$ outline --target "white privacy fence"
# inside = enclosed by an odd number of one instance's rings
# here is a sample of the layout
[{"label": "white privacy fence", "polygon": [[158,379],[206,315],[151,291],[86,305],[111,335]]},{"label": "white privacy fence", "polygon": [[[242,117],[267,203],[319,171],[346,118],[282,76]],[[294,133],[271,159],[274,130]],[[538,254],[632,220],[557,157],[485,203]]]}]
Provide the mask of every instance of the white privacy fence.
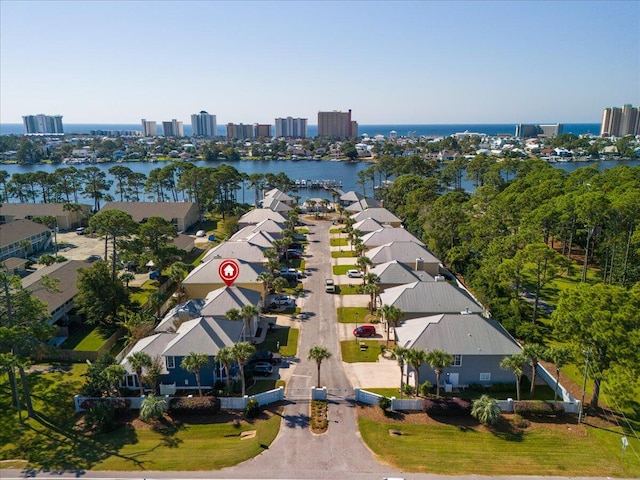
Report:
[{"label": "white privacy fence", "polygon": [[[221,408],[229,410],[244,410],[249,400],[254,399],[258,401],[258,405],[261,406],[279,401],[284,400],[284,389],[282,386],[276,389],[254,395],[241,397],[219,397]],[[140,409],[145,396],[137,397],[109,398],[101,398],[83,397],[75,394],[74,399],[75,412],[80,412],[85,411],[92,405],[96,403],[108,401],[117,404],[121,404],[130,409]],[[168,404],[173,397],[169,395],[163,395]]]}]

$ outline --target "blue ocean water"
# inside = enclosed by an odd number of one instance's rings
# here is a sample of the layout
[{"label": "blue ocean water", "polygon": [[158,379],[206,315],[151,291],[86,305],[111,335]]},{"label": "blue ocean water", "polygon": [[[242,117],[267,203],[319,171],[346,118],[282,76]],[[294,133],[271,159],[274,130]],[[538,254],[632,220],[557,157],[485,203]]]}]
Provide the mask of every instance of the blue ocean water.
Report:
[{"label": "blue ocean water", "polygon": [[[381,134],[388,138],[390,131],[396,131],[399,136],[408,136],[411,131],[420,136],[432,136],[437,137],[446,136],[465,131],[490,135],[506,134],[515,135],[515,124],[509,123],[502,124],[383,124],[359,125],[359,136],[365,133],[371,136]],[[65,133],[88,134],[93,130],[141,130],[141,124],[64,124]],[[578,123],[576,124],[564,124],[564,133],[572,133],[576,135],[591,133],[596,135],[600,133],[600,123]],[[2,123],[0,127],[0,135],[18,134],[24,134],[24,128],[22,124],[14,124]],[[308,125],[308,137],[317,137],[317,125]],[[218,136],[226,136],[226,125],[218,125]],[[191,125],[184,124],[184,131],[186,136],[190,136],[192,132]],[[162,128],[159,124],[158,133],[162,134]]]}]

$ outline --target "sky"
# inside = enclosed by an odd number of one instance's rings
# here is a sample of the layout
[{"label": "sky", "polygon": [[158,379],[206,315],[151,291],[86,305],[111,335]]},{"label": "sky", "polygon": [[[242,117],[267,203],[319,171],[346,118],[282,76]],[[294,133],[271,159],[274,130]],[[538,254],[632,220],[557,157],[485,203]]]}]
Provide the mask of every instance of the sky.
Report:
[{"label": "sky", "polygon": [[274,123],[275,117],[307,117],[309,125],[317,125],[317,111],[352,110],[352,118],[363,124],[538,123],[600,123],[604,107],[640,104],[640,1],[390,1],[137,1],[35,1],[0,0],[0,123],[21,123],[23,114],[62,114],[64,123],[139,123],[141,118],[161,122],[175,118],[189,124],[191,114],[204,110],[217,115],[217,123]]}]

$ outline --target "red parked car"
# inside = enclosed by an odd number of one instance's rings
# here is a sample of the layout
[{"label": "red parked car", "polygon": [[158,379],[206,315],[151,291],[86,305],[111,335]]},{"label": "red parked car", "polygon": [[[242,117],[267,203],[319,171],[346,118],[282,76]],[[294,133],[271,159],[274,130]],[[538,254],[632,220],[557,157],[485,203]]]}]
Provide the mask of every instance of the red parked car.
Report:
[{"label": "red parked car", "polygon": [[371,337],[376,335],[376,331],[374,326],[372,325],[364,325],[356,328],[353,331],[354,336],[359,337]]}]

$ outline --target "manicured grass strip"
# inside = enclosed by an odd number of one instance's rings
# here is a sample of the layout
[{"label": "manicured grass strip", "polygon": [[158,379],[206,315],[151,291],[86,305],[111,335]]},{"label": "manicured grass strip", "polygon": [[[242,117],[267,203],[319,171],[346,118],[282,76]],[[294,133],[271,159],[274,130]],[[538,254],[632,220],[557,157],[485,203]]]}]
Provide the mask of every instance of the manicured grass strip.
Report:
[{"label": "manicured grass strip", "polygon": [[343,231],[339,228],[333,228],[329,230],[330,235],[331,234],[337,234],[342,232]]},{"label": "manicured grass strip", "polygon": [[358,269],[356,265],[335,265],[331,268],[333,268],[333,274],[338,275],[346,275],[348,270],[354,269]]},{"label": "manicured grass strip", "polygon": [[[126,430],[121,430],[111,435],[104,436],[106,441],[121,444],[116,455],[112,455],[97,463],[94,469],[119,471],[128,470],[215,470],[234,465],[256,456],[275,439],[282,419],[276,415],[271,419],[237,427],[232,424],[194,424],[185,426],[169,437],[150,430],[136,430],[134,443]],[[257,430],[255,438],[240,440],[240,432]]]},{"label": "manicured grass strip", "polygon": [[155,280],[148,280],[140,287],[131,287],[130,289],[131,293],[130,298],[132,302],[138,302],[142,306],[147,302],[149,298],[152,293],[158,290],[159,283]]},{"label": "manicured grass strip", "polygon": [[[360,283],[354,283],[356,284],[351,284],[345,285],[347,284],[336,285],[336,293],[343,295],[347,295],[362,294],[361,287]],[[358,279],[353,279],[356,280]]]},{"label": "manicured grass strip", "polygon": [[100,349],[104,344],[108,338],[102,336],[100,332],[98,327],[96,327],[80,341],[74,349],[74,350],[79,351],[96,351]]},{"label": "manicured grass strip", "polygon": [[347,251],[332,251],[331,253],[331,257],[334,258],[347,258],[356,257],[355,252]]},{"label": "manicured grass strip", "polygon": [[277,350],[278,341],[280,346],[280,354],[284,356],[296,356],[297,352],[297,346],[299,333],[299,329],[296,328],[276,326],[273,331],[269,332],[264,342],[256,347],[259,349],[265,349],[274,352],[278,351]]},{"label": "manicured grass strip", "polygon": [[[377,362],[380,354],[380,342],[373,340],[354,339],[355,340],[341,341],[340,344],[341,348],[342,360],[347,363],[366,362]],[[361,343],[365,345],[367,349],[361,350],[360,345]]]},{"label": "manicured grass strip", "polygon": [[347,246],[348,244],[348,239],[346,238],[333,238],[331,239],[330,240],[330,246],[334,247],[341,246]]},{"label": "manicured grass strip", "polygon": [[[364,387],[363,390],[390,398],[393,397],[400,398],[400,394],[398,388],[368,388]],[[407,398],[406,395],[403,395],[403,398]],[[398,369],[398,379],[400,374]]]},{"label": "manicured grass strip", "polygon": [[[587,436],[581,436],[571,432],[568,427],[579,428],[575,425],[567,425],[566,432],[542,427],[522,433],[514,432],[483,432],[452,425],[427,425],[382,423],[361,417],[358,421],[361,435],[366,444],[384,462],[408,472],[425,472],[452,475],[468,474],[487,475],[521,475],[533,472],[537,475],[638,477],[640,473],[640,461],[628,454],[622,465],[620,447],[620,435],[609,431],[587,427]],[[389,429],[402,431],[402,436],[390,436]],[[640,442],[630,438],[636,452],[640,447]]]},{"label": "manicured grass strip", "polygon": [[81,343],[85,338],[88,335],[94,330],[94,326],[88,324],[84,324],[79,327],[74,329],[74,333],[70,336],[62,343],[61,348],[66,349],[76,349],[77,345]]},{"label": "manicured grass strip", "polygon": [[356,323],[356,321],[360,324],[366,323],[364,321],[365,316],[369,314],[369,309],[362,307],[339,307],[337,309],[338,323]]}]

